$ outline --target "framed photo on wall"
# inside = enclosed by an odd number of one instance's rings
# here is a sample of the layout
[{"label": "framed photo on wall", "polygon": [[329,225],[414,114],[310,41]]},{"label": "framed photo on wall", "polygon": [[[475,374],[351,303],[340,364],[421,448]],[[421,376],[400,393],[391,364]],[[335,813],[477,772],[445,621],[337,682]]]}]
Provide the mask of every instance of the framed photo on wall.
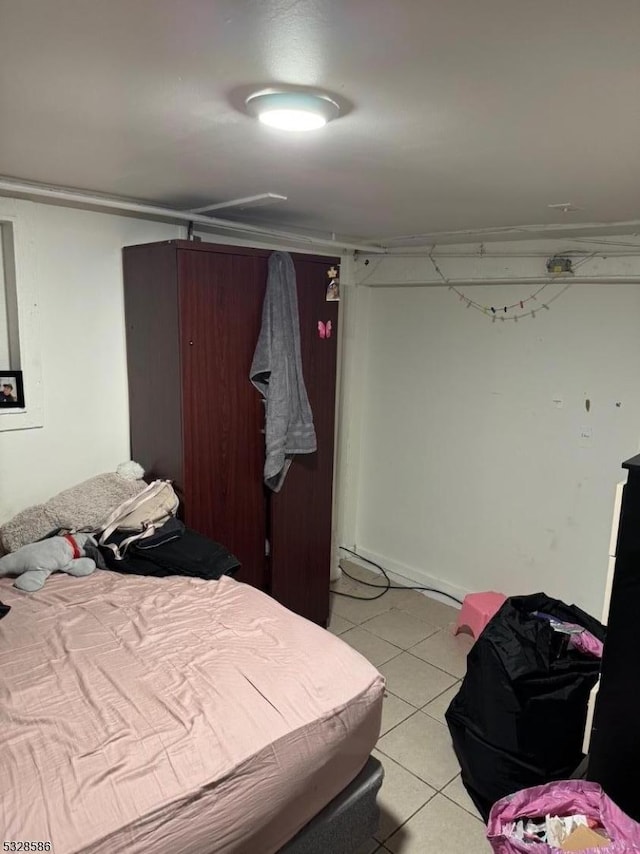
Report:
[{"label": "framed photo on wall", "polygon": [[0,413],[3,409],[12,408],[25,408],[22,372],[9,369],[4,370],[0,367]]}]

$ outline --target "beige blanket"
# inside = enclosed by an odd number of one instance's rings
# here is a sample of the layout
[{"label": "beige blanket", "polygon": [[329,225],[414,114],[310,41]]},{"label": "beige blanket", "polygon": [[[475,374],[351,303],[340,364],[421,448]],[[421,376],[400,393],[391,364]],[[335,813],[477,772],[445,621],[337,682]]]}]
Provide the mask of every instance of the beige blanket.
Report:
[{"label": "beige blanket", "polygon": [[137,494],[147,485],[141,480],[128,480],[114,472],[101,474],[62,492],[43,504],[32,506],[19,513],[0,528],[0,553],[15,551],[24,545],[39,540],[55,528],[66,527],[78,529],[95,528],[107,517],[112,510],[128,498]]}]

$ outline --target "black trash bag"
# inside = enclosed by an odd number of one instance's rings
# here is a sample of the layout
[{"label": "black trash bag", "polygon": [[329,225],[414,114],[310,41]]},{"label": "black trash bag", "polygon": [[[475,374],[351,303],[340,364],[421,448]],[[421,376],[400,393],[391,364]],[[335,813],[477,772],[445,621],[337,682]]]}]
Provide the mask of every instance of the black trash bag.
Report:
[{"label": "black trash bag", "polygon": [[570,606],[541,594],[509,598],[483,631],[467,656],[467,673],[459,691],[446,712],[446,719],[462,771],[462,780],[477,808],[486,821],[492,805],[501,798],[521,789],[569,777],[582,759],[582,745],[589,694],[599,675],[600,661],[567,648],[567,636],[554,631],[549,623],[531,615],[535,611],[541,611],[563,621],[579,624],[604,642],[606,630],[599,622],[575,606]]}]

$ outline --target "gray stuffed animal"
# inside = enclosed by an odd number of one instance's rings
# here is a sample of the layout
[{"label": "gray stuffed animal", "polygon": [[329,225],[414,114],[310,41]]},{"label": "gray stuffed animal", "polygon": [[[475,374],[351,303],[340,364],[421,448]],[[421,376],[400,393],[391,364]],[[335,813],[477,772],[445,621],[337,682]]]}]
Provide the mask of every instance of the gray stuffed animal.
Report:
[{"label": "gray stuffed animal", "polygon": [[90,534],[79,534],[57,536],[23,546],[16,551],[0,558],[0,576],[19,576],[13,585],[24,591],[33,592],[42,588],[48,576],[54,571],[62,571],[74,576],[85,576],[91,574],[96,568],[96,563],[92,558],[86,557],[87,552],[96,547],[96,541]]}]

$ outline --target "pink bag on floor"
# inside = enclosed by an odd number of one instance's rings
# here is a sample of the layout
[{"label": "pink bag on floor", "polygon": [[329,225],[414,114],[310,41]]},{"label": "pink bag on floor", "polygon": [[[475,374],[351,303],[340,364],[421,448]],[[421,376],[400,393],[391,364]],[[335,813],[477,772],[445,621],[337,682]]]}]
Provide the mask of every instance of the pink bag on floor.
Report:
[{"label": "pink bag on floor", "polygon": [[611,844],[605,847],[585,849],[581,854],[633,854],[640,851],[640,825],[623,813],[603,791],[598,784],[581,780],[572,780],[551,783],[523,790],[500,800],[492,808],[488,823],[487,836],[495,854],[556,854],[560,849],[542,843],[530,844],[505,835],[505,830],[511,823],[523,818],[543,817],[548,814],[562,816],[581,814],[598,821],[612,840]]}]

